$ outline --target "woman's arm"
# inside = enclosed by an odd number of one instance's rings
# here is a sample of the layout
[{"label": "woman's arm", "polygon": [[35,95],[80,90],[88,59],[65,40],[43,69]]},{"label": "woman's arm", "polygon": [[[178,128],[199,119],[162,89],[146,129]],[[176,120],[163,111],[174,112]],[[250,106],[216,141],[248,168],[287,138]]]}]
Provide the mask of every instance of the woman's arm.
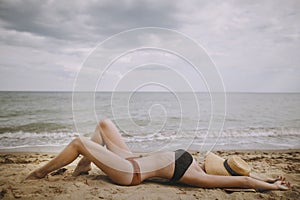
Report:
[{"label": "woman's arm", "polygon": [[246,176],[220,176],[204,174],[202,174],[196,177],[185,183],[189,184],[204,188],[241,188],[254,189],[259,191],[264,190],[286,190],[290,189],[290,183],[283,180],[279,180],[272,184]]},{"label": "woman's arm", "polygon": [[266,182],[271,183],[273,183],[279,180],[284,181],[284,177],[280,176],[279,176],[276,178],[272,178],[264,176],[265,175],[258,174],[254,172],[250,172],[249,176],[252,178]]}]

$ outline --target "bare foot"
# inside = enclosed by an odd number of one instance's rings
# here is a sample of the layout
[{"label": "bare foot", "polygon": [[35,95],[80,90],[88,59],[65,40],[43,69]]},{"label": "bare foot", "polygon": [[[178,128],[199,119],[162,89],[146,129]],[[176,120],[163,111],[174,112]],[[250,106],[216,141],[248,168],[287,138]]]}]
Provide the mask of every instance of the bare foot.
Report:
[{"label": "bare foot", "polygon": [[77,176],[85,174],[89,174],[88,173],[91,169],[91,163],[88,159],[87,160],[84,156],[79,162],[74,171],[72,175],[73,176]]},{"label": "bare foot", "polygon": [[276,185],[279,190],[289,190],[291,188],[291,184],[290,183],[283,180],[279,180],[275,182],[274,185]]},{"label": "bare foot", "polygon": [[34,171],[28,175],[25,179],[26,180],[33,180],[40,179],[45,177],[45,175],[43,175],[37,172],[38,171]]},{"label": "bare foot", "polygon": [[77,166],[73,173],[72,172],[72,176],[77,176],[85,174],[89,174],[88,173],[91,169],[91,165],[89,164],[88,166],[84,166],[78,165]]}]

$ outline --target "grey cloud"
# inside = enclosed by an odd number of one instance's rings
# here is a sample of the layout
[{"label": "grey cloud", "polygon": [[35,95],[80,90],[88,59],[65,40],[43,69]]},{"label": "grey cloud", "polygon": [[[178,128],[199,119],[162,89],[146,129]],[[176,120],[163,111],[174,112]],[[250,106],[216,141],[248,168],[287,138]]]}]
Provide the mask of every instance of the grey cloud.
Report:
[{"label": "grey cloud", "polygon": [[176,18],[171,14],[176,12],[176,7],[166,3],[164,4],[158,1],[100,1],[88,4],[84,1],[54,1],[1,1],[0,6],[0,16],[5,28],[22,32],[27,32],[42,36],[55,38],[61,40],[88,41],[98,39],[127,29],[144,26],[160,26],[172,28],[177,28]]},{"label": "grey cloud", "polygon": [[[109,1],[111,0],[94,1],[76,0],[72,1],[0,0],[0,69],[1,89],[6,89],[6,81],[15,82],[11,88],[24,88],[25,84],[19,84],[26,75],[31,78],[31,82],[26,85],[28,89],[34,89],[38,84],[41,89],[43,87],[37,83],[44,77],[50,83],[44,88],[55,90],[60,84],[64,85],[62,80],[53,86],[50,82],[59,78],[69,81],[87,56],[89,51],[99,42],[114,34],[133,28],[149,26],[163,27],[177,30],[191,37],[205,48],[222,72],[228,90],[239,91],[266,91],[299,91],[299,82],[296,77],[299,77],[300,28],[299,24],[300,14],[300,1],[296,0],[253,0],[245,1],[231,0],[227,1],[219,0],[208,1],[196,0],[165,1],[133,0]],[[114,45],[112,49],[119,46],[128,46],[141,43],[144,38],[137,38],[133,37]],[[275,79],[281,79],[286,87],[280,87]],[[152,66],[150,70],[160,70]],[[269,73],[273,74],[269,78],[265,78]],[[169,37],[167,41],[173,41]],[[19,74],[18,78],[13,74]]]},{"label": "grey cloud", "polygon": [[90,15],[94,19],[90,19],[88,22],[102,32],[107,32],[108,34],[115,33],[121,30],[132,28],[147,26],[157,26],[173,28],[179,27],[176,19],[174,14],[178,11],[176,6],[171,3],[164,1],[152,1],[133,1],[120,3],[120,1],[109,1],[105,4],[92,5],[89,11]]}]

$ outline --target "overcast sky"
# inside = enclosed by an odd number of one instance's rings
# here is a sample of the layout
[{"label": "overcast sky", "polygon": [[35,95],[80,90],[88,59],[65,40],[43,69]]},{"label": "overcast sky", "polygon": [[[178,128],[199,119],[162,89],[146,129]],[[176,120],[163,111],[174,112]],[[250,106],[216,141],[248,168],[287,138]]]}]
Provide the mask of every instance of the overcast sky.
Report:
[{"label": "overcast sky", "polygon": [[[176,30],[192,38],[198,43],[203,46],[218,68],[225,84],[226,91],[259,92],[300,92],[300,0],[261,0],[229,1],[219,0],[203,1],[199,0],[191,1],[168,1],[158,0],[140,1],[123,0],[115,1],[108,0],[96,1],[77,0],[73,1],[51,0],[40,1],[28,0],[0,0],[0,90],[46,90],[57,91],[72,90],[76,75],[84,61],[96,45],[109,37],[122,31],[134,28],[154,26]],[[153,72],[160,72],[161,68],[156,66],[147,66],[148,73]],[[112,78],[121,78],[117,68],[109,73]],[[138,78],[146,71],[141,70],[132,76]],[[128,42],[135,41],[124,41],[124,45]],[[167,77],[172,80],[172,75]]]}]

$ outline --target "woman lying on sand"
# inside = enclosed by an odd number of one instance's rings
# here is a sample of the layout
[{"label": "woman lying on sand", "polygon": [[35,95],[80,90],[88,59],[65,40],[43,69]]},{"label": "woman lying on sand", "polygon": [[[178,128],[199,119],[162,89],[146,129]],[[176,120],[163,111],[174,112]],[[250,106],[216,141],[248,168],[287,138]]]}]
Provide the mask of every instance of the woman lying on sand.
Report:
[{"label": "woman lying on sand", "polygon": [[[61,153],[45,165],[29,174],[26,179],[39,179],[44,177],[49,173],[62,167],[69,164],[77,158],[80,154],[84,156],[79,162],[73,173],[74,177],[87,172],[91,169],[91,161],[100,168],[114,183],[122,185],[138,185],[146,179],[153,177],[159,177],[168,179],[173,182],[177,182],[203,188],[245,188],[259,190],[286,190],[290,189],[290,183],[285,181],[281,176],[277,179],[268,179],[255,176],[248,172],[243,173],[243,169],[247,171],[247,167],[242,159],[238,160],[234,164],[234,158],[230,163],[227,159],[221,167],[223,167],[228,176],[213,175],[206,173],[214,168],[218,165],[212,162],[206,164],[205,168],[200,166],[189,153],[183,150],[178,150],[174,152],[158,152],[148,156],[142,157],[133,157],[133,154],[122,139],[116,127],[110,120],[106,119],[99,122],[94,134],[90,140],[84,137],[75,138]],[[217,155],[211,154],[206,160],[218,160]],[[238,165],[240,161],[241,166],[239,171]]]}]

